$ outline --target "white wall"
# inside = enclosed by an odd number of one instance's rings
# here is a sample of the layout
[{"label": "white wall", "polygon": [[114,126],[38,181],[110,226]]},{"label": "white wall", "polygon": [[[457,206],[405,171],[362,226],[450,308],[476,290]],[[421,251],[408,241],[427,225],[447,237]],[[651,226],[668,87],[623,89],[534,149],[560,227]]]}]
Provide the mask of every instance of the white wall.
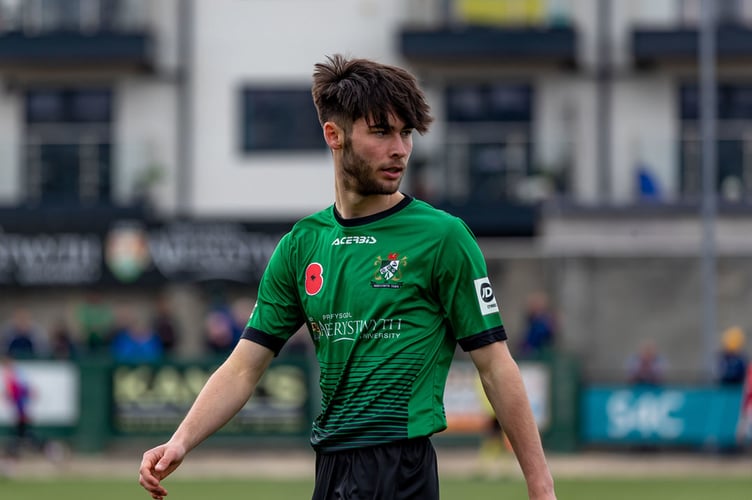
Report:
[{"label": "white wall", "polygon": [[299,85],[309,89],[314,65],[327,55],[339,52],[354,56],[372,58],[388,63],[395,62],[396,21],[404,8],[401,0],[321,0],[314,2],[307,0],[197,0],[195,18],[198,24],[196,36],[194,67],[194,108],[193,155],[195,192],[192,197],[194,212],[203,215],[237,215],[256,218],[304,215],[333,203],[333,174],[328,151],[310,154],[242,154],[239,143],[239,93],[245,84]]},{"label": "white wall", "polygon": [[158,207],[168,213],[174,211],[177,203],[177,177],[180,173],[176,151],[176,96],[174,86],[170,83],[133,78],[121,81],[115,90],[116,115],[115,128],[116,145],[113,161],[116,195],[119,201],[132,201],[134,183],[143,170],[151,166],[156,166],[163,170],[163,179],[155,186],[154,193]]},{"label": "white wall", "polygon": [[612,179],[614,196],[617,202],[631,201],[634,195],[636,167],[641,162],[653,172],[662,190],[670,199],[675,195],[678,188],[678,163],[676,143],[678,135],[677,86],[669,75],[652,75],[622,80],[615,85],[612,111],[613,115],[612,165],[614,172]]}]

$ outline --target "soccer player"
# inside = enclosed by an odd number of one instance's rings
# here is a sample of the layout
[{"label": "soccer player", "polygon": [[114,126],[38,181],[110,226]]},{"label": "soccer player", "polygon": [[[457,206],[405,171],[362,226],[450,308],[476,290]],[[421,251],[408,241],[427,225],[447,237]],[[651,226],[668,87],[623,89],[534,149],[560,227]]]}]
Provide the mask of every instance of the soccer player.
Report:
[{"label": "soccer player", "polygon": [[257,302],[239,343],[199,394],[189,412],[168,441],[144,453],[140,468],[140,484],[157,500],[168,494],[160,482],[177,468],[189,451],[229,421],[251,396],[260,377],[291,335],[305,323],[313,341],[320,366],[321,410],[313,425],[310,441],[316,453],[314,499],[438,499],[439,491],[436,454],[429,437],[446,428],[442,394],[457,342],[471,356],[501,426],[506,430],[526,480],[530,499],[555,499],[554,486],[517,364],[509,353],[506,336],[483,256],[471,232],[462,221],[398,190],[412,149],[412,132],[425,133],[433,119],[424,95],[413,75],[401,68],[363,59],[349,59],[337,54],[314,66],[312,93],[327,144],[333,156],[335,179],[335,204],[298,222],[280,241],[260,282]]}]

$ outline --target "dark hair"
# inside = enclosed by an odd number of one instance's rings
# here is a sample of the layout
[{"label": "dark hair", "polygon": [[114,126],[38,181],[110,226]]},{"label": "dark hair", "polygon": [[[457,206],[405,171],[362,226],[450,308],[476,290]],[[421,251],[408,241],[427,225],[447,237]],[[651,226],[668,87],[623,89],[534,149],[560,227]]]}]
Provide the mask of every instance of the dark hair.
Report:
[{"label": "dark hair", "polygon": [[430,108],[414,76],[404,69],[364,59],[348,59],[339,54],[327,57],[327,62],[316,64],[313,75],[312,96],[322,125],[328,121],[334,121],[348,132],[353,122],[363,117],[371,124],[386,124],[390,113],[400,118],[407,127],[415,129],[421,134],[426,132],[433,118],[430,114]]}]

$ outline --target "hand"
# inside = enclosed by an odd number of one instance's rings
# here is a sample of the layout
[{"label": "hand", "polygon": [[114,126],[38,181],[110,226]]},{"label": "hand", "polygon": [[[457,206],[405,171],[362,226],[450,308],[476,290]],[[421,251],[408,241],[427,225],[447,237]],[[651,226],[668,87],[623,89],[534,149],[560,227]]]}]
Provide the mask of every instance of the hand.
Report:
[{"label": "hand", "polygon": [[166,489],[161,486],[160,482],[177,468],[182,462],[186,453],[185,449],[180,446],[172,444],[168,442],[145,452],[143,456],[139,471],[139,484],[148,491],[154,500],[162,500],[168,493]]}]

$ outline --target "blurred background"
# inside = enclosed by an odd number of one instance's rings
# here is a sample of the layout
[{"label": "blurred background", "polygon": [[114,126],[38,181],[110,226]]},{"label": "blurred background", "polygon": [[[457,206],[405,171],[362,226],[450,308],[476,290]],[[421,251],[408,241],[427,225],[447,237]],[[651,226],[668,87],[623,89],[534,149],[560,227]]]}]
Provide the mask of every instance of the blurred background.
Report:
[{"label": "blurred background", "polygon": [[[591,448],[686,448],[703,452],[743,452],[736,433],[748,350],[744,335],[752,326],[752,0],[380,0],[0,0],[0,345],[7,355],[6,373],[17,370],[29,385],[28,416],[40,438],[62,439],[78,452],[97,452],[131,438],[159,439],[172,431],[210,373],[233,346],[253,306],[258,279],[279,238],[299,218],[333,203],[333,170],[310,96],[312,66],[334,52],[405,66],[419,78],[437,119],[430,133],[417,138],[404,191],[463,218],[478,236],[547,449],[572,452]],[[316,367],[307,333],[299,331],[267,373],[257,396],[219,436],[304,444],[316,407]],[[473,444],[484,435],[487,417],[468,357],[459,352],[447,386],[448,431],[440,438]],[[16,431],[14,404],[8,399],[0,405],[0,435],[12,445]]]}]

